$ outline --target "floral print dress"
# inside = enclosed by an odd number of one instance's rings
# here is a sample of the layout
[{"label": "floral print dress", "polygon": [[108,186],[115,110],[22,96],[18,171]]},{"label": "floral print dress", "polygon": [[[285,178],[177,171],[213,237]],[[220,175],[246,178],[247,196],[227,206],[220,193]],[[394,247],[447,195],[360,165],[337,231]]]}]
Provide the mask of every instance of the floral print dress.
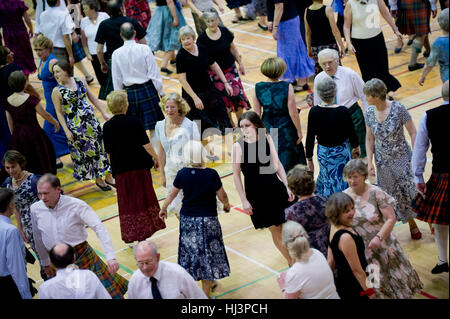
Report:
[{"label": "floral print dress", "polygon": [[[355,200],[355,214],[353,220],[353,229],[363,238],[365,247],[365,256],[369,266],[375,272],[368,271],[370,277],[375,278],[374,287],[377,298],[396,299],[410,299],[424,287],[417,273],[414,269],[393,232],[381,242],[381,246],[376,249],[367,249],[370,242],[378,233],[386,221],[380,210],[395,203],[395,199],[375,185],[370,185],[370,189],[361,197],[356,195],[351,188],[344,191]],[[379,282],[379,288],[375,287],[377,282]],[[365,198],[368,192],[368,199]]]},{"label": "floral print dress", "polygon": [[38,178],[35,174],[30,174],[15,190],[12,185],[12,181],[11,177],[7,178],[6,182],[6,188],[13,190],[15,195],[15,201],[16,207],[20,214],[20,218],[22,226],[23,232],[33,251],[37,254],[37,251],[35,247],[35,243],[34,239],[32,226],[30,206],[39,200],[36,187]]},{"label": "floral print dress", "polygon": [[77,90],[75,91],[61,85],[57,85],[61,94],[65,120],[68,128],[74,136],[74,142],[69,141],[69,145],[71,156],[74,166],[74,170],[73,177],[79,180],[91,180],[97,178],[102,177],[111,171],[110,164],[106,156],[103,143],[103,133],[99,122],[95,116],[93,108],[87,101],[87,91],[83,84],[79,79],[75,78]]},{"label": "floral print dress", "polygon": [[388,115],[382,123],[378,122],[375,113],[375,106],[368,106],[365,116],[366,124],[371,130],[375,139],[374,153],[377,175],[377,184],[390,195],[394,197],[396,202],[394,207],[396,215],[398,221],[405,223],[416,216],[411,207],[411,203],[416,193],[411,167],[412,152],[410,147],[405,138],[403,126],[412,118],[406,108],[398,102],[393,101]]}]

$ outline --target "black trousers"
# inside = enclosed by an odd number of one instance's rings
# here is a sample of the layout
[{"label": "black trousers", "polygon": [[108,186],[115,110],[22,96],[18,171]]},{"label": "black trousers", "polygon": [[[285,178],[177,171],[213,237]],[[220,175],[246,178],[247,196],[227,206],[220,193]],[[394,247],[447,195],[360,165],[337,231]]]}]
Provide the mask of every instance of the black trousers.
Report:
[{"label": "black trousers", "polygon": [[107,73],[103,73],[101,69],[101,66],[97,55],[92,55],[92,61],[91,61],[96,77],[98,81],[101,86],[105,84],[106,82],[107,77]]},{"label": "black trousers", "polygon": [[4,277],[0,277],[0,300],[20,300],[23,298],[22,297],[11,275],[9,275]]}]

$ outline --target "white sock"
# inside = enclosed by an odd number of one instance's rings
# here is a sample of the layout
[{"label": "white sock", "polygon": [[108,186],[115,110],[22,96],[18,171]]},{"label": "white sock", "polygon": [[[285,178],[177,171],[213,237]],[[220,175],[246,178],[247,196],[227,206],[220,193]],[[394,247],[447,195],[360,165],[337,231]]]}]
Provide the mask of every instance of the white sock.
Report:
[{"label": "white sock", "polygon": [[448,246],[449,234],[449,227],[448,225],[444,225],[434,224],[435,232],[435,240],[438,250],[439,258],[438,265],[443,264],[448,262],[447,255]]}]

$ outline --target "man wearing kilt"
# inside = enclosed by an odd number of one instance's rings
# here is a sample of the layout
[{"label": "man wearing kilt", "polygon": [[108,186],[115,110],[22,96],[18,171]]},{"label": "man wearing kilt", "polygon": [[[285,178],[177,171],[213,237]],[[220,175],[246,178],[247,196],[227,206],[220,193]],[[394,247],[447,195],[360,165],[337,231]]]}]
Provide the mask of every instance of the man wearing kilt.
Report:
[{"label": "man wearing kilt", "polygon": [[[81,200],[68,196],[62,195],[60,181],[55,175],[45,174],[38,181],[37,189],[40,200],[30,206],[31,216],[37,251],[42,261],[46,274],[50,277],[54,276],[54,269],[51,268],[48,251],[57,244],[64,243],[71,245],[75,251],[75,265],[82,269],[88,269],[95,273],[113,299],[123,299],[127,289],[128,281],[117,273],[119,266],[115,256],[111,238],[105,227],[91,207]],[[86,240],[88,235],[86,229],[86,225],[96,232],[105,254],[107,262],[103,262]]]},{"label": "man wearing kilt", "polygon": [[[100,63],[102,72],[108,74],[104,85],[101,86],[99,93],[99,99],[106,100],[107,95],[114,90],[113,85],[111,67],[111,61],[112,53],[123,45],[123,40],[120,34],[120,27],[126,22],[130,23],[135,27],[137,41],[142,44],[147,44],[145,37],[146,32],[136,20],[128,17],[123,16],[123,8],[121,0],[110,0],[108,3],[108,11],[111,15],[109,19],[103,20],[100,24],[96,34],[95,41],[97,44],[97,56]],[[106,51],[104,54],[104,47],[106,44]]]},{"label": "man wearing kilt", "polygon": [[[419,192],[413,200],[412,205],[413,210],[418,214],[417,219],[433,224],[435,231],[434,237],[438,250],[439,257],[437,265],[430,271],[434,274],[437,274],[449,271],[447,255],[449,230],[448,224],[450,215],[449,194],[450,156],[447,137],[448,129],[448,124],[450,120],[449,93],[449,79],[443,85],[442,89],[443,105],[427,111],[423,114],[418,127],[412,159],[413,172],[417,191]],[[432,159],[432,174],[426,185],[423,178],[424,169],[427,161],[426,154],[431,142],[432,148],[431,147]]]},{"label": "man wearing kilt", "polygon": [[[126,89],[127,93],[129,106],[126,114],[139,118],[145,129],[150,131],[150,136],[154,137],[154,130],[156,122],[164,119],[164,115],[159,104],[160,99],[158,95],[163,96],[164,94],[162,78],[159,72],[157,63],[149,46],[144,44],[140,44],[135,42],[136,31],[131,23],[126,22],[120,28],[120,34],[124,42],[123,46],[115,50],[112,55],[112,78],[114,90]],[[152,141],[153,146],[157,144],[156,141]]]},{"label": "man wearing kilt", "polygon": [[[347,107],[350,113],[360,147],[361,153],[360,157],[362,158],[366,157],[366,149],[365,145],[366,129],[363,112],[357,101],[361,101],[363,109],[366,110],[368,106],[363,90],[364,82],[360,76],[354,71],[347,67],[339,66],[339,52],[332,49],[325,49],[319,52],[318,57],[319,63],[323,70],[315,77],[314,84],[314,105],[318,105],[322,103],[322,101],[317,93],[316,86],[323,78],[329,76],[334,80],[337,86],[337,91],[335,99],[335,103],[338,105]],[[351,153],[353,149],[349,149]]]},{"label": "man wearing kilt", "polygon": [[421,51],[423,46],[425,46],[424,58],[430,55],[431,48],[428,35],[431,31],[430,26],[430,16],[432,11],[433,17],[434,19],[437,13],[436,0],[389,0],[390,10],[393,17],[397,17],[396,24],[401,34],[416,35],[412,45],[410,60],[408,66],[409,71],[413,71],[424,67],[425,64],[417,63],[418,56]]}]

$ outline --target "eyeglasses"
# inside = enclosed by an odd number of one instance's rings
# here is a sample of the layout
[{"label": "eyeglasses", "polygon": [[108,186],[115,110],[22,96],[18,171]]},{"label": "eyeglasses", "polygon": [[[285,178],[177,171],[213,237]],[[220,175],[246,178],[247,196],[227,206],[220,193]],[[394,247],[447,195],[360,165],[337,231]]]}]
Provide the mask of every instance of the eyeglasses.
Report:
[{"label": "eyeglasses", "polygon": [[151,261],[139,261],[136,263],[138,267],[148,266],[151,265],[155,264],[155,261],[153,260]]}]

